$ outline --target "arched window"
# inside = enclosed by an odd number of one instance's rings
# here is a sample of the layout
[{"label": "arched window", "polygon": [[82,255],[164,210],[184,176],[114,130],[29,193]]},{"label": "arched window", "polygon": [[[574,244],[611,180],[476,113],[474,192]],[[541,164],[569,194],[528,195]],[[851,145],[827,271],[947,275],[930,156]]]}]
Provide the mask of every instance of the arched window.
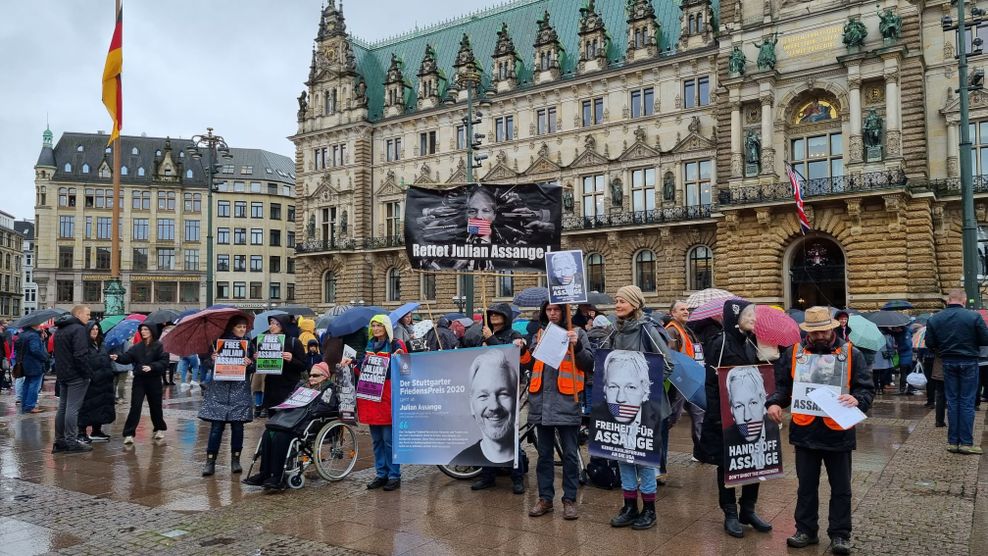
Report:
[{"label": "arched window", "polygon": [[689,250],[687,257],[687,277],[688,289],[693,291],[700,290],[712,287],[713,257],[711,249],[705,245],[698,245]]},{"label": "arched window", "polygon": [[585,264],[586,268],[587,288],[591,291],[602,292],[606,291],[604,267],[604,259],[602,255],[598,253],[592,253],[587,255]]},{"label": "arched window", "polygon": [[634,262],[634,280],[636,285],[644,292],[656,292],[656,286],[655,280],[656,272],[656,257],[652,251],[646,249],[638,252],[635,257]]},{"label": "arched window", "polygon": [[137,156],[135,155],[139,155],[139,150],[137,147],[133,147],[131,150],[131,154]]},{"label": "arched window", "polygon": [[193,177],[193,173],[192,169],[188,169],[186,173],[186,178],[188,179],[192,179]]},{"label": "arched window", "polygon": [[68,173],[72,172],[72,164],[67,162],[64,166],[64,172]]},{"label": "arched window", "polygon": [[89,167],[88,163],[83,163],[82,167],[81,168],[82,173],[87,174],[88,174],[90,170],[90,165]]},{"label": "arched window", "polygon": [[100,178],[110,178],[111,176],[111,171],[109,167],[105,165],[101,165],[98,172]]},{"label": "arched window", "polygon": [[80,144],[81,145],[77,145],[77,152],[84,152],[84,146]]},{"label": "arched window", "polygon": [[324,303],[335,303],[337,291],[336,290],[337,285],[335,272],[331,271],[327,271],[324,275],[323,280],[323,298]]},{"label": "arched window", "polygon": [[121,166],[121,171],[120,169],[121,175],[122,176],[124,176],[128,175],[128,170],[127,166]]},{"label": "arched window", "polygon": [[145,171],[143,166],[142,166],[138,168],[137,175],[140,177],[144,177],[145,175]]},{"label": "arched window", "polygon": [[390,268],[387,273],[386,293],[388,301],[400,301],[401,297],[401,284],[400,273],[397,268]]}]

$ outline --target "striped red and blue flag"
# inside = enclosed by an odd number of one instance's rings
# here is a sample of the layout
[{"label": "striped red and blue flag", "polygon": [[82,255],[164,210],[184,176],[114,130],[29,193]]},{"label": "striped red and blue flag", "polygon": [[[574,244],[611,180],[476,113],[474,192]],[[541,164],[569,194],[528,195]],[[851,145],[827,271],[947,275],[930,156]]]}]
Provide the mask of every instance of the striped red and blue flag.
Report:
[{"label": "striped red and blue flag", "polygon": [[614,403],[608,403],[609,410],[614,417],[624,420],[630,420],[635,418],[639,410],[639,406],[633,405]]},{"label": "striped red and blue flag", "polygon": [[786,171],[789,178],[793,193],[794,198],[796,205],[797,215],[800,222],[801,232],[804,234],[812,229],[805,211],[802,189],[803,181],[802,177],[794,170],[790,164],[786,164]]},{"label": "striped red and blue flag", "polygon": [[468,218],[467,231],[469,235],[487,236],[491,236],[491,228],[490,221],[478,218]]}]

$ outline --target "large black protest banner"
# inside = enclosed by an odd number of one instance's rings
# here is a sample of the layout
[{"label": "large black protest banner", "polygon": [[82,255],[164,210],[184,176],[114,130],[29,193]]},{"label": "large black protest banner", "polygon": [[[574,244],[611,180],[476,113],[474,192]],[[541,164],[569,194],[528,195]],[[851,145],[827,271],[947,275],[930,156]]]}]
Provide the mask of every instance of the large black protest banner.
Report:
[{"label": "large black protest banner", "polygon": [[778,424],[768,418],[765,403],[767,396],[774,392],[775,379],[773,365],[722,367],[717,370],[720,392],[721,414],[724,445],[724,486],[731,487],[783,476],[781,455],[780,432]]},{"label": "large black protest banner", "polygon": [[543,272],[546,252],[559,249],[561,233],[561,187],[555,184],[491,185],[475,184],[443,190],[410,187],[407,192],[405,207],[405,242],[408,257],[413,267],[424,270],[515,270]]}]

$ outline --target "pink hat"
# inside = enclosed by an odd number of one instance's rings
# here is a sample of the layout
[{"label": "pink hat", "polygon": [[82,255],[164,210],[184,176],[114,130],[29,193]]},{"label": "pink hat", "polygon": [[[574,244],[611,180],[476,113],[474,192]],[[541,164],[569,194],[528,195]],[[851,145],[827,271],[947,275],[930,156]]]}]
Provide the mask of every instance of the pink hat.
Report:
[{"label": "pink hat", "polygon": [[331,377],[330,376],[330,372],[328,364],[324,362],[319,362],[314,365],[310,370],[310,376],[315,375],[321,375],[327,378]]}]

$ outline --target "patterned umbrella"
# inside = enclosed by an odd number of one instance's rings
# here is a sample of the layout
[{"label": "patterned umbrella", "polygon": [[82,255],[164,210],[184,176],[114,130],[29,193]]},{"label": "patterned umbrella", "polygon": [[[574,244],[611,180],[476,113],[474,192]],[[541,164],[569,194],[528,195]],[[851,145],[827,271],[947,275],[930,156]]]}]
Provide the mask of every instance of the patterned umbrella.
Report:
[{"label": "patterned umbrella", "polygon": [[434,324],[432,320],[426,319],[413,324],[412,328],[414,334],[416,338],[424,338],[432,331]]},{"label": "patterned umbrella", "polygon": [[926,327],[924,326],[918,330],[913,334],[912,343],[913,349],[925,349],[926,347],[925,337],[926,331]]},{"label": "patterned umbrella", "polygon": [[104,344],[107,351],[111,351],[127,343],[133,337],[141,323],[144,321],[144,315],[130,315],[112,328],[109,332],[105,334]]},{"label": "patterned umbrella", "polygon": [[688,308],[693,309],[698,308],[710,302],[717,300],[724,301],[735,298],[734,294],[722,289],[712,288],[709,288],[695,292],[687,298],[686,303]]},{"label": "patterned umbrella", "polygon": [[884,348],[886,341],[884,336],[877,326],[872,322],[861,315],[850,315],[848,322],[848,326],[850,329],[849,339],[854,346],[873,351],[877,351]]},{"label": "patterned umbrella", "polygon": [[520,307],[539,307],[548,300],[548,290],[544,287],[531,287],[523,290],[513,298],[513,302]]},{"label": "patterned umbrella", "polygon": [[725,299],[714,299],[705,303],[693,310],[687,321],[694,322],[714,317],[722,317],[725,302],[731,300],[740,300],[740,297],[733,296]]},{"label": "patterned umbrella", "polygon": [[253,323],[255,317],[239,309],[232,308],[207,309],[184,318],[162,339],[163,346],[166,352],[179,356],[211,352],[215,341],[223,334],[231,318],[238,316],[246,318],[250,327]]},{"label": "patterned umbrella", "polygon": [[801,339],[800,330],[796,322],[784,312],[770,306],[756,305],[755,310],[755,336],[764,344],[779,346],[790,346],[799,343]]}]

